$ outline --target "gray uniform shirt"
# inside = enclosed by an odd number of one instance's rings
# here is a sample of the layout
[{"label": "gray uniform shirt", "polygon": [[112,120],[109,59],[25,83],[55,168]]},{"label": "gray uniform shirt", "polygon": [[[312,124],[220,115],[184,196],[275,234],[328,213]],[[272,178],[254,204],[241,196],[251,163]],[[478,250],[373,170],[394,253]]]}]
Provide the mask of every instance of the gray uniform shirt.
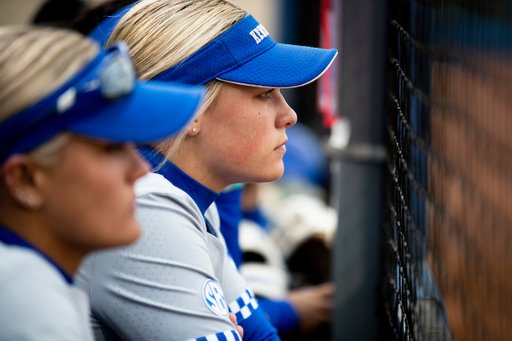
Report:
[{"label": "gray uniform shirt", "polygon": [[[228,318],[228,303],[239,318],[247,318],[257,306],[256,301],[228,254],[225,243],[219,231],[219,218],[214,203],[205,214],[219,238],[208,233],[203,216],[192,198],[186,193],[173,185],[161,175],[151,173],[137,181],[135,186],[138,208],[136,214],[142,228],[141,237],[134,245],[95,253],[84,262],[77,277],[77,284],[88,292],[91,302],[93,327],[96,340],[116,340],[118,336],[124,340],[142,341],[147,340],[170,340],[183,341],[208,336],[208,340],[236,340],[234,327]],[[225,338],[214,335],[224,332]]]},{"label": "gray uniform shirt", "polygon": [[81,341],[93,341],[89,320],[89,306],[87,296],[84,292],[72,285],[68,284],[54,266],[34,251],[23,247],[8,245],[0,242],[0,341],[68,341],[72,340]]}]

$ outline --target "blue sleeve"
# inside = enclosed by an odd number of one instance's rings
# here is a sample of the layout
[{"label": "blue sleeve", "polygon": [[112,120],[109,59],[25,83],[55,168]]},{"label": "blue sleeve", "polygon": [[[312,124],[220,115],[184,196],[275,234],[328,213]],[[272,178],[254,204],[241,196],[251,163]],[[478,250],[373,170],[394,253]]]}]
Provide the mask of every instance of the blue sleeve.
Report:
[{"label": "blue sleeve", "polygon": [[292,331],[298,328],[299,322],[298,317],[295,311],[289,302],[285,301],[276,301],[265,298],[259,298],[259,303],[261,310],[262,308],[269,318],[273,326],[278,330],[279,334],[287,334]]},{"label": "blue sleeve", "polygon": [[228,251],[232,258],[238,268],[242,262],[242,252],[240,248],[238,239],[239,237],[239,223],[242,217],[242,212],[240,208],[240,202],[242,191],[242,189],[238,189],[228,192],[221,192],[220,196],[215,201],[220,219],[220,229],[226,243]]},{"label": "blue sleeve", "polygon": [[280,341],[280,339],[275,328],[271,324],[261,307],[259,307],[247,318],[238,324],[243,327],[244,331],[243,341]]}]

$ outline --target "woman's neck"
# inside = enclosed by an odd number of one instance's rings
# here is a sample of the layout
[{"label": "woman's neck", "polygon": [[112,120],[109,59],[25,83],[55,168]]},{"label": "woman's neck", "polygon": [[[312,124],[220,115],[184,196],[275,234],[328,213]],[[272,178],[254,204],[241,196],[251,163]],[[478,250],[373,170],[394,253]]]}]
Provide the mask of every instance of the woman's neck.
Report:
[{"label": "woman's neck", "polygon": [[173,157],[171,162],[177,167],[189,176],[201,184],[214,192],[219,193],[232,183],[230,183],[221,180],[220,176],[218,176],[215,170],[208,169],[201,159],[195,156],[197,153],[189,148],[185,142],[178,149]]},{"label": "woman's neck", "polygon": [[32,246],[36,251],[40,251],[43,255],[47,257],[71,277],[76,273],[81,262],[87,253],[83,250],[77,248],[54,236],[51,229],[42,222],[45,220],[40,218],[37,212],[31,212],[17,208],[7,211],[0,208],[0,225],[16,235]]},{"label": "woman's neck", "polygon": [[202,213],[204,215],[206,211],[217,198],[218,198],[219,194],[205,186],[176,166],[173,162],[166,160],[165,156],[153,149],[143,147],[139,149],[140,154],[146,159],[155,170],[156,173],[161,175],[178,188],[182,190],[190,196],[195,202]]}]

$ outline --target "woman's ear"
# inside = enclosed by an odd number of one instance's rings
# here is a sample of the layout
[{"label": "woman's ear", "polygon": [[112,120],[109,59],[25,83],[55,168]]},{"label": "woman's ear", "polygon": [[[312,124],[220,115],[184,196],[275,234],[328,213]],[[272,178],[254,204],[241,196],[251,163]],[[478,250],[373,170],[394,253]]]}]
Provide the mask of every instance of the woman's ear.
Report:
[{"label": "woman's ear", "polygon": [[37,178],[38,167],[31,158],[25,155],[13,155],[4,162],[3,169],[1,175],[7,189],[15,202],[26,209],[33,210],[40,208],[43,203],[42,196],[39,189]]},{"label": "woman's ear", "polygon": [[198,117],[190,124],[189,125],[187,133],[187,136],[193,136],[197,135],[200,131],[202,123],[202,119],[203,115],[201,115]]}]

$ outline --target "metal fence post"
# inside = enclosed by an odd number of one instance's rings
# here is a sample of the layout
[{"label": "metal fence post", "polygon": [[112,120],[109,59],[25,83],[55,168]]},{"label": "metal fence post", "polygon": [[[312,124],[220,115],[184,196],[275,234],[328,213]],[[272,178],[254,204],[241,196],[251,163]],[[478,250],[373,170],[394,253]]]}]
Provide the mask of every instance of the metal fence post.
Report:
[{"label": "metal fence post", "polygon": [[333,274],[336,286],[336,304],[334,312],[333,337],[335,341],[347,340],[352,341],[371,341],[378,340],[378,329],[379,319],[377,315],[381,278],[380,251],[382,224],[383,190],[383,162],[385,155],[383,146],[386,84],[386,47],[388,12],[386,0],[335,0],[341,2],[340,84],[340,114],[351,122],[351,138],[349,144],[344,150],[331,150],[333,171],[333,193],[339,216],[338,230],[335,245]]}]

